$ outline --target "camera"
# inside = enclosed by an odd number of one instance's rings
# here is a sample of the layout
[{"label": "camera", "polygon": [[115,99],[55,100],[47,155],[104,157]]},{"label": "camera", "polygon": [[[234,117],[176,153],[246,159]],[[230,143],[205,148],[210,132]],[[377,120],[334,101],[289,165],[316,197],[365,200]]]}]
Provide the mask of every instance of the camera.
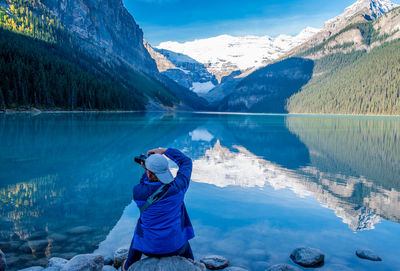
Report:
[{"label": "camera", "polygon": [[135,157],[134,160],[135,162],[142,165],[143,163],[144,165],[146,158],[147,160],[147,156],[143,154],[140,155]]},{"label": "camera", "polygon": [[[141,165],[145,163],[145,160],[149,157],[144,154],[142,154],[140,155],[135,157],[134,160],[137,163]],[[150,153],[149,156],[150,156],[154,153]]]}]

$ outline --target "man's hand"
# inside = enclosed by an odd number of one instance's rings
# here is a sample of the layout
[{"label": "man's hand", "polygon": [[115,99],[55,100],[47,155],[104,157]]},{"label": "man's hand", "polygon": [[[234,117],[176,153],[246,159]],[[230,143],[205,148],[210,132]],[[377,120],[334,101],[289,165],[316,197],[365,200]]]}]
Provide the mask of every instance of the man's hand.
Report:
[{"label": "man's hand", "polygon": [[147,153],[148,157],[150,154],[159,154],[163,155],[167,149],[165,148],[156,148],[158,149],[153,149],[148,151]]}]

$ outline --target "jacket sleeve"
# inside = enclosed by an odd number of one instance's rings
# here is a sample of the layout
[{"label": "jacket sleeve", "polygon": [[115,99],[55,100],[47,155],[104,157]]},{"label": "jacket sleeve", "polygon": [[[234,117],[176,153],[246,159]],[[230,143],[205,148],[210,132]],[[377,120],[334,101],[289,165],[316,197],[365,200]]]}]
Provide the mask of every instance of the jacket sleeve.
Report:
[{"label": "jacket sleeve", "polygon": [[139,199],[140,198],[139,195],[138,189],[139,189],[139,185],[141,184],[143,184],[146,179],[147,181],[147,175],[148,174],[144,173],[141,178],[139,184],[134,186],[133,191],[133,200],[135,201]]},{"label": "jacket sleeve", "polygon": [[172,185],[174,185],[180,190],[185,192],[188,188],[192,171],[192,160],[180,151],[176,149],[170,148],[168,148],[165,152],[164,154],[178,165],[179,169]]}]

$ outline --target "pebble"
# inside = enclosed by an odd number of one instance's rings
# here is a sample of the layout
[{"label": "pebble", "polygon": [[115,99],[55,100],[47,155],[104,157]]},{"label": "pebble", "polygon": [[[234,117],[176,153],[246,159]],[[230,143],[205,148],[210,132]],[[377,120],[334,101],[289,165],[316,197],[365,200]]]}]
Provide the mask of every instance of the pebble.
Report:
[{"label": "pebble", "polygon": [[374,261],[382,261],[381,257],[380,257],[373,251],[369,249],[357,249],[356,251],[356,255],[360,258],[369,260]]},{"label": "pebble", "polygon": [[217,270],[222,269],[226,267],[230,264],[230,261],[226,258],[222,256],[216,255],[210,255],[205,257],[204,257],[199,261],[204,264],[205,264],[206,267],[211,270]]},{"label": "pebble", "polygon": [[318,267],[323,265],[324,263],[324,259],[325,255],[319,250],[314,248],[306,247],[300,247],[293,250],[293,251],[290,256],[290,257],[295,263],[300,265],[304,267]]}]

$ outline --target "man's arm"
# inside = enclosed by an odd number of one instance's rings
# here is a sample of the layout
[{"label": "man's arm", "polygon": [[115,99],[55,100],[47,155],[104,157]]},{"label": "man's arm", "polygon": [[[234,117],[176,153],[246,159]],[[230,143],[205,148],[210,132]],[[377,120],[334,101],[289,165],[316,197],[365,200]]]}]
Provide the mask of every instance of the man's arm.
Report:
[{"label": "man's arm", "polygon": [[180,191],[181,190],[186,191],[189,185],[191,175],[192,171],[192,160],[180,151],[176,149],[171,148],[165,149],[166,148],[162,148],[158,149],[151,150],[147,153],[154,153],[163,154],[169,158],[173,161],[178,165],[179,169],[172,185],[176,185]]}]

